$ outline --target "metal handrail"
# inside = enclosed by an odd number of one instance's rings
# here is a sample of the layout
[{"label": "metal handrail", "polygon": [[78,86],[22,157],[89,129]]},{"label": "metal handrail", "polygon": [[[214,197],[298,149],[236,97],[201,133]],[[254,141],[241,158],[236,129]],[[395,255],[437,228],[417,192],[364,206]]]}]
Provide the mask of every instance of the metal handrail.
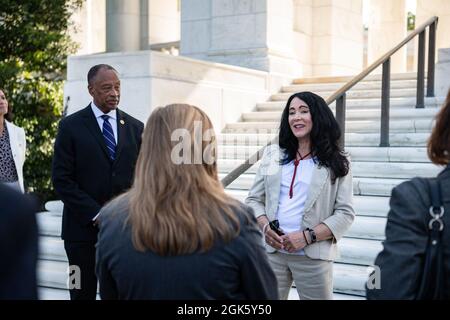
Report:
[{"label": "metal handrail", "polygon": [[[346,92],[362,80],[374,70],[382,64],[382,87],[380,147],[389,147],[389,112],[390,82],[390,66],[391,56],[404,46],[416,36],[419,34],[417,92],[417,101],[416,108],[424,108],[424,85],[425,45],[425,36],[426,28],[429,27],[430,35],[428,56],[427,97],[434,97],[434,79],[435,57],[436,31],[438,17],[434,16],[417,28],[402,41],[345,84],[326,99],[328,105],[336,101],[336,118],[341,130],[342,134],[340,142],[343,147],[345,143],[345,122],[346,100]],[[272,144],[277,143],[278,137],[276,137],[247,159],[245,162],[234,169],[221,180],[222,184],[225,188],[246,171],[261,158],[264,152],[265,148]]]},{"label": "metal handrail", "polygon": [[416,29],[410,34],[402,41],[396,46],[374,62],[364,70],[353,78],[334,93],[328,98],[325,100],[328,104],[332,103],[344,93],[351,89],[355,85],[363,79],[370,73],[391,57],[395,53],[399,50],[416,36],[421,33],[429,26],[434,23],[438,21],[438,17],[434,16],[426,21],[421,26]]}]

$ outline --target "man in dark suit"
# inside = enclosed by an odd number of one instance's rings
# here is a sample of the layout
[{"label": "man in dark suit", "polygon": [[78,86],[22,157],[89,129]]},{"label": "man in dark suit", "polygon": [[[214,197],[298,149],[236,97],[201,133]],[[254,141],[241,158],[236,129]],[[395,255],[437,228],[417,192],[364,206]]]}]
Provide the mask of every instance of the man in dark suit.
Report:
[{"label": "man in dark suit", "polygon": [[12,187],[0,184],[0,203],[1,203],[0,216],[0,300],[5,299],[12,300],[21,299],[37,299],[36,266],[38,253],[38,240],[36,220],[35,215],[37,208],[36,202],[32,199],[16,191]]},{"label": "man in dark suit", "polygon": [[80,271],[80,287],[75,284],[70,290],[71,300],[96,299],[97,281],[95,273],[95,247],[98,229],[96,225],[97,216],[103,205],[114,197],[126,191],[132,184],[134,169],[140,148],[143,123],[118,109],[120,97],[120,82],[117,71],[109,65],[102,64],[92,67],[88,73],[88,89],[93,101],[85,108],[61,120],[55,143],[52,176],[53,184],[64,204],[62,224],[62,237],[70,266],[77,266]]}]

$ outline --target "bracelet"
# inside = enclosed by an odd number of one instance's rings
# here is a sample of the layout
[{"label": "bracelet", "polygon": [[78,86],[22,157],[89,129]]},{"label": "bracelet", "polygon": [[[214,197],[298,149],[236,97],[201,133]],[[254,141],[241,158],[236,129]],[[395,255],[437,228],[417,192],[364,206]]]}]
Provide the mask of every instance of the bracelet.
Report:
[{"label": "bracelet", "polygon": [[266,223],[263,227],[263,235],[267,234],[266,233],[267,227],[269,227],[269,223]]},{"label": "bracelet", "polygon": [[313,243],[317,242],[317,239],[315,231],[312,229],[308,228],[306,229],[309,233],[311,238],[311,243]]},{"label": "bracelet", "polygon": [[306,233],[305,235],[305,230],[302,231],[302,232],[305,239],[306,244],[309,245],[308,241],[307,240]]}]

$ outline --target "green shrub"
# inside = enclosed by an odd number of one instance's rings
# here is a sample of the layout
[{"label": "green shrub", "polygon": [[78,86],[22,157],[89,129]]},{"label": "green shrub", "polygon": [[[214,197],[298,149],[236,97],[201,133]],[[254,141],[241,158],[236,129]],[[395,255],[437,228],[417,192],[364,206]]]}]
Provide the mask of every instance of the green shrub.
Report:
[{"label": "green shrub", "polygon": [[75,51],[76,47],[68,36],[69,20],[71,13],[82,4],[82,0],[52,0],[48,1],[34,0],[18,1],[14,0],[0,0],[0,87],[4,88],[9,102],[13,109],[15,124],[25,129],[27,142],[26,161],[24,167],[24,178],[26,190],[37,194],[43,202],[56,198],[51,183],[51,163],[53,152],[53,145],[57,129],[58,122],[62,115],[63,107],[63,81],[65,77],[67,56]]}]

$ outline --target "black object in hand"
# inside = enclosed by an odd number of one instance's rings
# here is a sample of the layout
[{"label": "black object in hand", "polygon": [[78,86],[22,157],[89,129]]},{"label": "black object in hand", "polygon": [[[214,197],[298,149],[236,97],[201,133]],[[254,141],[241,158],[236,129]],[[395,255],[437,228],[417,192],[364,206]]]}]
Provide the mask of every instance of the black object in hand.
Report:
[{"label": "black object in hand", "polygon": [[270,228],[280,236],[284,235],[284,232],[280,229],[279,225],[279,221],[278,220],[274,220],[270,222],[269,223]]}]

